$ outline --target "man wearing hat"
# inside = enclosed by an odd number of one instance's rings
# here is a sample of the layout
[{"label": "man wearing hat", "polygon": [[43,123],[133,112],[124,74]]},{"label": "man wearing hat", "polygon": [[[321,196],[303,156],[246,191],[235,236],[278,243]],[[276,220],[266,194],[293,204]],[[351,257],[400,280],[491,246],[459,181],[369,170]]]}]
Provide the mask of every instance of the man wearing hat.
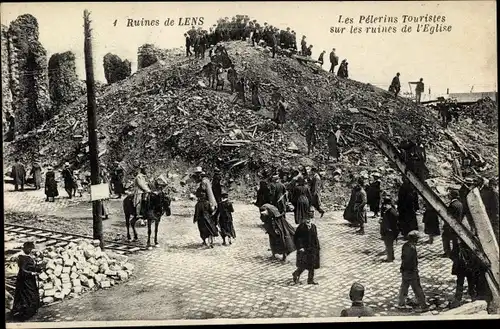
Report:
[{"label": "man wearing hat", "polygon": [[352,306],[350,308],[342,310],[340,316],[343,317],[370,317],[375,315],[372,309],[368,306],[364,306],[363,299],[365,290],[364,286],[359,283],[355,282],[351,287],[349,296],[352,302]]},{"label": "man wearing hat", "polygon": [[425,295],[421,286],[418,268],[418,256],[416,247],[419,237],[419,231],[413,230],[407,234],[408,240],[402,247],[401,262],[400,271],[402,275],[402,283],[400,288],[398,306],[401,307],[405,307],[409,287],[411,287],[417,299],[418,304],[421,309],[426,309],[427,307]]},{"label": "man wearing hat", "polygon": [[[450,258],[452,250],[456,248],[458,243],[458,237],[454,231],[446,221],[443,226],[442,234],[442,238],[443,248],[444,253],[442,257]],[[452,189],[449,193],[449,196],[451,200],[447,208],[449,214],[457,221],[461,223],[464,217],[463,210],[463,205],[459,198],[459,194],[457,190]]]},{"label": "man wearing hat", "polygon": [[379,223],[380,223],[380,233],[385,245],[385,249],[387,257],[385,262],[394,262],[394,242],[397,238],[399,234],[398,225],[398,212],[393,206],[392,200],[389,196],[385,196],[382,202],[383,212],[382,218]]},{"label": "man wearing hat", "polygon": [[332,49],[332,50],[329,56],[330,56],[331,67],[329,71],[329,72],[334,74],[335,68],[338,64],[338,56],[336,56],[335,51],[337,49],[333,48]]},{"label": "man wearing hat", "polygon": [[286,212],[286,205],[288,202],[288,197],[287,190],[284,184],[280,180],[279,175],[272,175],[272,182],[269,187],[271,194],[271,204],[277,208],[279,212],[285,214]]},{"label": "man wearing hat", "polygon": [[321,197],[320,193],[321,185],[321,180],[320,176],[316,167],[312,167],[314,168],[311,168],[312,178],[310,184],[310,189],[312,198],[311,203],[311,204],[319,213],[322,218],[325,212],[322,208],[321,205]]},{"label": "man wearing hat", "polygon": [[64,165],[62,173],[61,173],[64,180],[64,187],[70,199],[72,198],[76,191],[76,183],[75,181],[73,172],[68,161]]}]

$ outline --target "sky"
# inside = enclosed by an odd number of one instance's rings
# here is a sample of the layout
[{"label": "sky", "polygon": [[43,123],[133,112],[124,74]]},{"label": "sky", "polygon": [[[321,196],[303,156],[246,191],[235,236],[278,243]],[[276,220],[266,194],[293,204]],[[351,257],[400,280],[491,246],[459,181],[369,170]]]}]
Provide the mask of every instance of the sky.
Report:
[{"label": "sky", "polygon": [[[496,1],[385,1],[361,2],[343,2],[176,2],[78,3],[1,3],[1,23],[6,26],[20,15],[28,13],[36,17],[39,24],[40,41],[50,55],[68,50],[75,53],[77,73],[81,79],[85,79],[83,44],[83,12],[85,8],[91,12],[95,75],[97,80],[105,82],[102,61],[103,56],[110,52],[132,62],[132,71],[136,71],[138,47],[146,43],[152,43],[161,48],[176,48],[184,45],[183,35],[191,26],[179,26],[179,19],[189,17],[203,17],[203,28],[208,29],[221,17],[230,17],[240,14],[282,28],[290,27],[300,37],[306,35],[308,43],[313,45],[313,58],[317,58],[322,50],[327,50],[325,68],[329,65],[328,52],[334,47],[339,58],[349,60],[349,78],[387,88],[396,72],[401,72],[402,92],[409,91],[408,82],[423,78],[426,85],[426,94],[430,86],[432,95],[449,92],[497,91]],[[428,15],[445,16],[445,22],[431,23],[427,26],[452,30],[430,34],[426,32],[416,32],[417,23],[411,23],[413,32],[403,34],[403,15],[415,17]],[[127,19],[159,20],[160,26],[127,27]],[[397,33],[366,33],[366,27],[394,27]],[[397,17],[398,23],[368,22],[370,14],[376,17]],[[331,27],[345,27],[344,33],[331,33]],[[350,28],[362,27],[362,33],[351,34]],[[174,26],[164,26],[164,22],[169,18],[175,22]],[[352,17],[352,23],[338,22]],[[360,23],[361,16],[366,18]]]}]

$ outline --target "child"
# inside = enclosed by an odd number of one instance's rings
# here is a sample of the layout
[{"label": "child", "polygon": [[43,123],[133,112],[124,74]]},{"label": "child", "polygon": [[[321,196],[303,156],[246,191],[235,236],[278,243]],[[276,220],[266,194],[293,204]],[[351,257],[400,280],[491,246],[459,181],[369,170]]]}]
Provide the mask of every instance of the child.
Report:
[{"label": "child", "polygon": [[223,245],[226,245],[226,238],[227,236],[229,245],[233,244],[232,243],[231,239],[235,239],[236,235],[233,223],[233,219],[232,214],[234,211],[232,203],[228,199],[228,193],[224,191],[221,195],[222,199],[218,207],[218,214],[220,230],[221,236],[223,240]]}]

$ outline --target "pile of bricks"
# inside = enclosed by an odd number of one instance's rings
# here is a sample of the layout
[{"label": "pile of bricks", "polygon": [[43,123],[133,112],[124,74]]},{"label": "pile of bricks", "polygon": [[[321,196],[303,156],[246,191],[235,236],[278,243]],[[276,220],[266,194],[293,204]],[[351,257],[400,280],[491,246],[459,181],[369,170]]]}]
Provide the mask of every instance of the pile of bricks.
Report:
[{"label": "pile of bricks", "polygon": [[43,251],[38,259],[38,262],[45,264],[45,269],[39,276],[39,292],[43,304],[48,304],[62,300],[67,297],[74,297],[86,291],[102,288],[109,288],[121,281],[128,280],[134,269],[133,264],[127,263],[128,257],[114,254],[110,257],[108,252],[103,252],[99,246],[99,241],[90,242],[86,241],[82,241],[77,243],[71,243],[64,247],[48,247]]}]

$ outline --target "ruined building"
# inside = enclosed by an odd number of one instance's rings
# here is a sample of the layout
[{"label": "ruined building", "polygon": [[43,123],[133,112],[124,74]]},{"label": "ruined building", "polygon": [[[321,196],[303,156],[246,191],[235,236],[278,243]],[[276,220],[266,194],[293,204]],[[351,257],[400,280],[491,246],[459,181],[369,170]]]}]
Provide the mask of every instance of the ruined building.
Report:
[{"label": "ruined building", "polygon": [[[8,45],[8,52],[4,53],[4,41],[2,41],[2,73],[4,70],[4,56],[8,56],[9,87],[12,97],[11,109],[16,119],[16,130],[19,132],[25,132],[35,127],[42,122],[47,116],[50,106],[48,77],[46,51],[40,43],[38,25],[36,18],[28,14],[20,16],[14,21],[10,25],[7,35]],[[2,94],[4,94],[4,78],[2,78]],[[4,33],[2,30],[2,37]]]},{"label": "ruined building", "polygon": [[77,99],[82,93],[81,85],[76,72],[75,55],[70,51],[62,53],[57,53],[51,56],[48,65],[49,87],[52,106],[50,115],[57,114],[61,106],[69,104]]},{"label": "ruined building", "polygon": [[131,75],[131,62],[127,60],[122,61],[120,57],[114,54],[108,53],[103,57],[103,62],[105,77],[108,84],[114,83],[125,79]]},{"label": "ruined building", "polygon": [[152,44],[145,44],[138,48],[138,59],[137,70],[150,66],[162,59],[162,51],[156,47]]}]

